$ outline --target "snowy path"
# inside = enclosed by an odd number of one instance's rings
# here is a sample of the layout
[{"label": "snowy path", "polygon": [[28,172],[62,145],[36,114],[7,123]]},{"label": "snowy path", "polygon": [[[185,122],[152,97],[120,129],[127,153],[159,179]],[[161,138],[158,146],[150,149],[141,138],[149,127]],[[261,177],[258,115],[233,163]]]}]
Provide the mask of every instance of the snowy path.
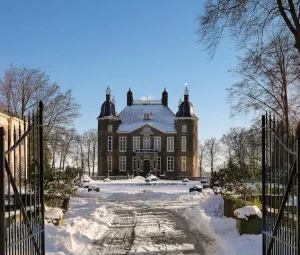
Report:
[{"label": "snowy path", "polygon": [[180,217],[178,213],[174,212],[174,209],[183,209],[191,206],[191,204],[186,202],[148,201],[149,203],[139,201],[123,202],[106,202],[107,207],[114,211],[115,215],[115,219],[113,223],[102,239],[94,242],[94,247],[89,253],[93,255],[99,254],[103,255],[108,254],[112,255],[135,254],[139,255],[170,254],[194,254],[205,255],[202,245],[205,239],[201,234],[190,229],[184,218]]}]

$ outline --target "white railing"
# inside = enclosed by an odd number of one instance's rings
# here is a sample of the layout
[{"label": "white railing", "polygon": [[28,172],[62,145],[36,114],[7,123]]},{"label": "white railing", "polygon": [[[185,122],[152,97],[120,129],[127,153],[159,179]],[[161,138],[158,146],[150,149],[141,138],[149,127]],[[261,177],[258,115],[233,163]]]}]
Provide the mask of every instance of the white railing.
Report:
[{"label": "white railing", "polygon": [[133,100],[133,104],[136,105],[154,105],[161,104],[161,100]]}]

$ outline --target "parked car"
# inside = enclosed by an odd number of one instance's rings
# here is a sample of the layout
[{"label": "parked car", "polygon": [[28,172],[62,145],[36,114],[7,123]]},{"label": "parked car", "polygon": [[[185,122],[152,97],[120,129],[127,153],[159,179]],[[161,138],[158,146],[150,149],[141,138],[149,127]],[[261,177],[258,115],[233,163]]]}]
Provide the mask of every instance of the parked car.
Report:
[{"label": "parked car", "polygon": [[189,191],[190,192],[195,192],[193,191],[202,192],[202,187],[198,185],[195,186],[190,188]]},{"label": "parked car", "polygon": [[181,181],[184,182],[189,182],[189,179],[187,178],[185,178]]}]

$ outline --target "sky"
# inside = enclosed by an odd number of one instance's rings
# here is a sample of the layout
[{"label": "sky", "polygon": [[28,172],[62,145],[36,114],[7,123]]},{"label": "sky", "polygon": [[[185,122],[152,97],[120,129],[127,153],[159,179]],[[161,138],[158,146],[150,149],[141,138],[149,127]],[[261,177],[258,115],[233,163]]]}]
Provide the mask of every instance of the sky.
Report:
[{"label": "sky", "polygon": [[213,137],[219,138],[232,126],[244,126],[250,123],[243,117],[231,119],[226,91],[235,81],[232,73],[227,71],[236,67],[238,53],[235,49],[235,42],[225,36],[218,48],[213,60],[198,41],[197,28],[197,17],[202,13],[204,0],[175,1],[171,0],[154,0],[150,1],[132,0],[125,1],[117,0],[106,1],[98,0],[81,1],[77,0],[69,1],[54,0],[50,1],[5,1],[1,3],[0,14],[0,78],[10,65],[39,68],[47,73],[53,82],[57,82],[63,91],[71,89],[76,100],[81,106],[81,117],[74,122],[79,133],[96,127],[101,105],[105,100],[105,93],[108,81],[115,98],[117,111],[120,112],[126,105],[126,94],[130,86],[136,100],[148,94],[154,99],[160,100],[165,86],[169,94],[169,107],[176,114],[179,99],[183,97],[185,83],[187,83],[190,93],[190,100],[193,104],[199,120],[199,139],[203,140]]}]

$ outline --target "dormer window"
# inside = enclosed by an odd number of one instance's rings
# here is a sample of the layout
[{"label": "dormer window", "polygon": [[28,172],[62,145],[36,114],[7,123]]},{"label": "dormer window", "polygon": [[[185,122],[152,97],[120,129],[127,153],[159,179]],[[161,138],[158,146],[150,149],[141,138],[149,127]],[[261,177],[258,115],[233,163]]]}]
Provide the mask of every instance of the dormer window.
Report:
[{"label": "dormer window", "polygon": [[150,120],[150,115],[152,114],[148,113],[144,113],[144,120]]}]

